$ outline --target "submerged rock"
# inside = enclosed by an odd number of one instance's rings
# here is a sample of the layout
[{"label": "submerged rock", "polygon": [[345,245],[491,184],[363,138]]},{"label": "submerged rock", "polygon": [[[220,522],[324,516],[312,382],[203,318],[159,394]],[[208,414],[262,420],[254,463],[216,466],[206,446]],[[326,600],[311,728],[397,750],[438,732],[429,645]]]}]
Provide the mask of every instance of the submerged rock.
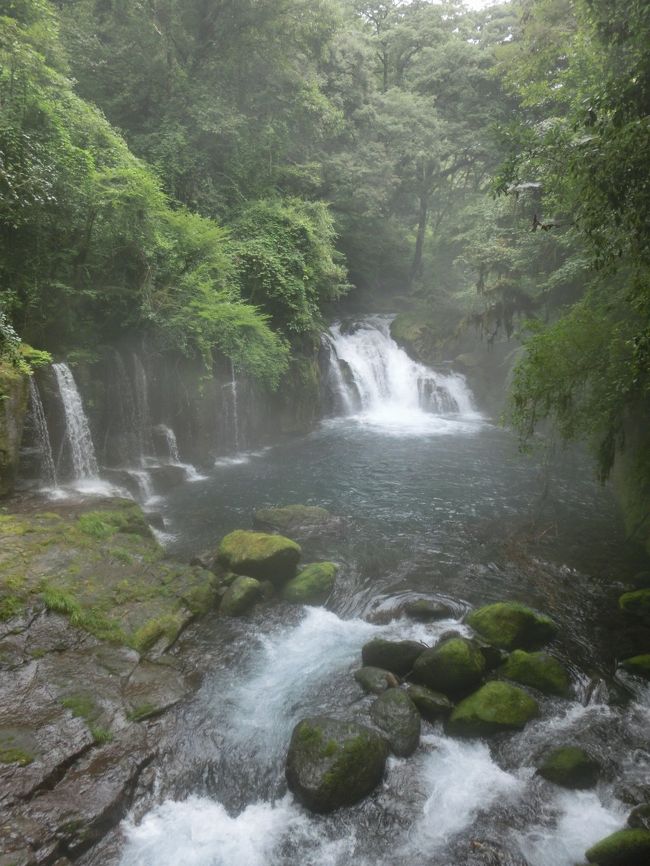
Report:
[{"label": "submerged rock", "polygon": [[283,592],[284,600],[291,603],[317,605],[325,603],[333,589],[338,569],[337,565],[331,562],[309,564],[294,578],[287,583]]},{"label": "submerged rock", "polygon": [[239,576],[228,588],[223,597],[220,608],[220,612],[224,615],[234,617],[243,615],[249,612],[252,608],[261,598],[263,594],[263,586],[261,582],[252,577]]},{"label": "submerged rock", "polygon": [[419,744],[421,727],[420,716],[416,707],[406,692],[396,688],[392,688],[384,692],[371,706],[370,713],[372,720],[386,735],[392,752],[399,757],[407,757],[414,753]]},{"label": "submerged rock", "polygon": [[426,622],[450,618],[454,615],[453,610],[447,604],[436,601],[422,599],[416,601],[407,603],[403,609],[406,616],[417,621]]},{"label": "submerged rock", "polygon": [[367,693],[380,694],[391,688],[395,688],[400,685],[398,678],[391,672],[376,667],[366,666],[355,672],[354,677],[355,679]]},{"label": "submerged rock", "polygon": [[326,813],[345,806],[353,805],[366,796],[378,785],[383,776],[388,750],[388,743],[379,733],[359,724],[322,717],[304,719],[295,728],[292,735],[286,764],[286,777],[289,788],[302,803],[313,812]]},{"label": "submerged rock", "polygon": [[476,692],[460,702],[453,712],[447,724],[447,732],[453,736],[472,737],[490,736],[505,731],[523,729],[527,722],[539,715],[539,708],[537,702],[521,689],[502,682],[495,681],[486,684]]},{"label": "submerged rock", "polygon": [[297,567],[301,554],[301,548],[293,541],[282,536],[252,531],[236,530],[228,535],[221,541],[217,553],[217,560],[224,569],[261,580],[269,580],[276,586],[280,586],[295,576]]},{"label": "submerged rock", "polygon": [[421,654],[417,660],[413,669],[413,678],[432,689],[451,695],[459,695],[469,692],[480,684],[486,667],[483,655],[473,642],[465,638],[452,638]]},{"label": "submerged rock", "polygon": [[471,613],[467,619],[468,624],[483,638],[496,646],[507,650],[522,649],[531,650],[540,648],[552,640],[557,635],[557,626],[548,616],[541,614],[522,604],[511,602],[500,602],[479,609]]},{"label": "submerged rock", "polygon": [[538,768],[537,773],[547,780],[563,787],[573,789],[586,789],[592,787],[596,784],[601,771],[601,766],[594,758],[581,748],[575,747],[561,747],[549,753]]},{"label": "submerged rock", "polygon": [[454,708],[452,701],[445,695],[441,693],[420,685],[410,685],[406,691],[423,718],[430,722],[433,722],[439,719],[448,717]]},{"label": "submerged rock", "polygon": [[646,623],[650,623],[650,589],[639,589],[634,591],[625,593],[619,597],[619,607],[625,613],[637,617]]},{"label": "submerged rock", "polygon": [[507,659],[500,672],[506,678],[534,688],[545,694],[567,697],[570,687],[570,679],[566,670],[558,660],[544,652],[528,653],[522,650],[516,650]]},{"label": "submerged rock", "polygon": [[363,646],[362,657],[364,665],[382,668],[390,671],[400,677],[404,677],[412,670],[417,659],[427,648],[418,642],[408,640],[402,641],[391,641],[380,638],[375,638]]},{"label": "submerged rock", "polygon": [[263,508],[255,512],[253,522],[254,528],[267,532],[281,533],[291,538],[304,539],[322,535],[341,534],[343,527],[343,520],[339,517],[334,516],[324,508],[315,506],[295,505]]},{"label": "submerged rock", "polygon": [[600,866],[646,866],[650,861],[650,831],[641,829],[624,829],[608,836],[589,849],[586,853],[586,857],[589,863],[594,863]]},{"label": "submerged rock", "polygon": [[624,660],[620,663],[620,667],[627,672],[650,680],[650,654],[642,654]]}]

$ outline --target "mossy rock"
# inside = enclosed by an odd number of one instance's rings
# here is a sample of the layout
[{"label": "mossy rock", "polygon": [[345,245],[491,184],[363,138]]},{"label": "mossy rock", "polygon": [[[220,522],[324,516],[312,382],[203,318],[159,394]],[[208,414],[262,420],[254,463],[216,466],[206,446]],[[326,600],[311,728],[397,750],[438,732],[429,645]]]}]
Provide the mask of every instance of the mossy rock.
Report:
[{"label": "mossy rock", "polygon": [[294,578],[288,582],[284,588],[283,595],[285,601],[296,604],[318,605],[326,602],[334,587],[338,566],[330,561],[308,565]]},{"label": "mossy rock", "polygon": [[646,803],[635,807],[630,813],[628,817],[627,823],[630,828],[650,830],[650,803]]},{"label": "mossy rock", "polygon": [[495,681],[486,684],[476,692],[459,703],[453,712],[447,724],[447,732],[453,736],[476,737],[490,736],[506,731],[523,729],[528,722],[539,715],[539,708],[537,702],[521,689],[506,683]]},{"label": "mossy rock", "polygon": [[593,787],[597,783],[601,770],[601,765],[594,758],[581,748],[575,747],[562,747],[554,750],[546,756],[537,771],[540,776],[553,783],[569,789],[585,789]]},{"label": "mossy rock", "polygon": [[227,616],[235,617],[244,615],[249,612],[252,608],[260,599],[263,593],[263,586],[257,579],[249,577],[240,576],[231,584],[223,597],[220,608],[220,612]]},{"label": "mossy rock", "polygon": [[620,664],[620,668],[621,668],[628,673],[645,678],[650,680],[650,654],[642,654],[623,660]]},{"label": "mossy rock", "polygon": [[414,680],[436,691],[440,691],[448,695],[456,696],[468,693],[480,684],[486,667],[485,660],[479,649],[472,641],[462,637],[447,640],[435,647],[421,654],[417,660],[413,669]]},{"label": "mossy rock", "polygon": [[594,863],[600,866],[646,866],[650,861],[650,831],[641,829],[624,829],[608,836],[597,843],[586,852],[586,857],[589,863]]},{"label": "mossy rock", "polygon": [[510,655],[500,671],[503,676],[511,680],[536,689],[547,695],[556,695],[562,697],[567,697],[570,689],[570,679],[568,673],[564,667],[558,660],[544,652],[528,653],[522,650],[516,650]]},{"label": "mossy rock", "polygon": [[454,706],[453,702],[445,695],[441,693],[420,685],[410,685],[406,691],[423,718],[430,722],[434,722],[440,719],[447,718],[453,710]]},{"label": "mossy rock", "polygon": [[625,613],[637,617],[646,623],[650,623],[650,589],[639,589],[634,591],[625,593],[619,598],[619,607]]},{"label": "mossy rock", "polygon": [[371,706],[370,713],[372,720],[385,734],[392,752],[399,757],[407,757],[413,754],[419,745],[421,724],[420,715],[415,705],[406,692],[393,688],[384,692]]},{"label": "mossy rock", "polygon": [[292,734],[286,765],[286,777],[289,788],[305,807],[316,813],[329,813],[339,808],[353,805],[372,792],[382,779],[388,754],[388,743],[379,733],[359,724],[322,717],[312,717],[299,722]]},{"label": "mossy rock", "polygon": [[300,545],[291,540],[282,536],[252,531],[236,530],[228,535],[221,541],[217,553],[217,561],[226,570],[261,580],[270,580],[276,587],[284,584],[295,576],[301,553]]},{"label": "mossy rock", "polygon": [[414,620],[421,622],[429,622],[453,617],[453,611],[447,604],[436,601],[423,599],[407,603],[403,609],[406,616]]},{"label": "mossy rock", "polygon": [[365,692],[379,695],[388,689],[399,686],[399,681],[395,675],[389,671],[370,666],[365,666],[355,672],[354,677]]},{"label": "mossy rock", "polygon": [[392,641],[380,638],[375,638],[362,647],[362,657],[364,666],[372,666],[388,670],[402,678],[412,670],[418,657],[427,649],[421,644],[414,641]]},{"label": "mossy rock", "polygon": [[315,506],[295,505],[263,508],[255,512],[253,519],[253,524],[256,529],[268,532],[281,533],[290,537],[305,538],[341,531],[343,521],[338,517],[334,517],[324,508]]},{"label": "mossy rock", "polygon": [[538,649],[554,639],[557,633],[557,626],[548,616],[541,614],[522,604],[510,602],[500,602],[479,609],[471,613],[467,619],[468,624],[484,639],[498,647],[508,650],[522,649],[531,650]]}]

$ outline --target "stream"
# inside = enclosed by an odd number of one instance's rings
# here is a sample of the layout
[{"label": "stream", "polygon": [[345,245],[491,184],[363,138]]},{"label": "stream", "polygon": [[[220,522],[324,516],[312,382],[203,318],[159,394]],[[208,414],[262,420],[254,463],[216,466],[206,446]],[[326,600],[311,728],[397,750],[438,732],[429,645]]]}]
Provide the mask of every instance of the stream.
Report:
[{"label": "stream", "polygon": [[[303,543],[304,560],[331,559],[341,565],[336,587],[326,608],[264,607],[242,620],[205,619],[186,633],[175,650],[207,672],[196,695],[177,711],[175,723],[165,735],[151,795],[121,827],[119,866],[314,866],[467,866],[575,866],[592,843],[625,824],[626,791],[648,783],[650,702],[649,689],[613,680],[610,621],[622,581],[637,568],[611,496],[594,482],[588,460],[576,452],[522,457],[511,435],[477,412],[463,377],[429,370],[410,360],[389,338],[387,320],[375,317],[346,330],[336,325],[331,332],[331,376],[340,398],[339,414],[310,435],[259,452],[241,453],[219,460],[208,478],[175,489],[161,504],[169,552],[185,559],[216,544],[230,529],[251,527],[251,513],[267,504],[320,504],[345,519],[345,532]],[[423,723],[421,747],[410,759],[390,758],[384,784],[364,802],[326,817],[310,815],[287,793],[283,767],[292,727],[303,717],[318,714],[364,721],[372,698],[363,694],[351,675],[360,665],[361,646],[372,637],[413,638],[431,644],[450,628],[469,634],[462,617],[473,606],[505,599],[523,601],[555,617],[561,634],[551,649],[572,672],[573,699],[541,698],[542,715],[522,732],[498,737],[488,742],[447,738],[441,725]],[[534,762],[550,746],[571,744],[585,746],[605,767],[602,781],[591,791],[565,791],[535,776]],[[398,615],[404,600],[433,598],[450,603],[454,618],[430,624],[417,624]]]}]

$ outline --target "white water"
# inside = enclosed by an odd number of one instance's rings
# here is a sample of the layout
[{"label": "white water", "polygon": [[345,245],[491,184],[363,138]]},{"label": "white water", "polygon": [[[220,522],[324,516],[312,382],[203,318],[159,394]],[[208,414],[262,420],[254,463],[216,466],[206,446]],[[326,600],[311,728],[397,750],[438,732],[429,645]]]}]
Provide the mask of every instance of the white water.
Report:
[{"label": "white water", "polygon": [[81,398],[73,376],[66,363],[59,363],[53,365],[64,409],[66,424],[66,436],[70,446],[75,481],[86,481],[95,482],[98,478],[99,471],[92,436]]},{"label": "white water", "polygon": [[57,476],[45,413],[39,391],[34,379],[30,377],[29,383],[32,412],[37,441],[41,457],[43,480],[49,485],[57,487]]},{"label": "white water", "polygon": [[152,425],[149,405],[148,386],[146,372],[138,355],[134,353],[133,358],[134,377],[136,404],[136,432],[138,441],[140,460],[145,466],[147,456],[153,453]]},{"label": "white water", "polygon": [[234,363],[231,362],[231,369],[232,377],[230,385],[232,398],[232,412],[233,434],[233,440],[235,452],[239,453],[240,449],[239,408],[238,393],[238,388]]},{"label": "white water", "polygon": [[339,322],[330,329],[331,353],[330,379],[336,391],[344,414],[355,415],[361,422],[389,431],[420,435],[428,433],[459,433],[459,420],[466,429],[480,417],[474,406],[471,393],[464,378],[458,374],[437,372],[413,360],[390,336],[390,317],[375,316],[364,319],[355,326],[353,332],[344,332]]},{"label": "white water", "polygon": [[169,452],[169,457],[172,463],[179,465],[182,463],[181,462],[176,435],[172,429],[166,425],[160,424],[157,429],[162,433],[166,441]]}]

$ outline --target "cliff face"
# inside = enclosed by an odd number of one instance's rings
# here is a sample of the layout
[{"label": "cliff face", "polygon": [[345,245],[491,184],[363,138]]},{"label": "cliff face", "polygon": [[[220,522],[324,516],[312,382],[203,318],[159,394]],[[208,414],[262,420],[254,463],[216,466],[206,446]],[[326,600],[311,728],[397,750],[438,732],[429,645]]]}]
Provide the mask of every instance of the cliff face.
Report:
[{"label": "cliff face", "polygon": [[19,454],[28,399],[29,389],[29,377],[9,363],[0,362],[0,496],[6,496],[13,488],[19,463]]}]

